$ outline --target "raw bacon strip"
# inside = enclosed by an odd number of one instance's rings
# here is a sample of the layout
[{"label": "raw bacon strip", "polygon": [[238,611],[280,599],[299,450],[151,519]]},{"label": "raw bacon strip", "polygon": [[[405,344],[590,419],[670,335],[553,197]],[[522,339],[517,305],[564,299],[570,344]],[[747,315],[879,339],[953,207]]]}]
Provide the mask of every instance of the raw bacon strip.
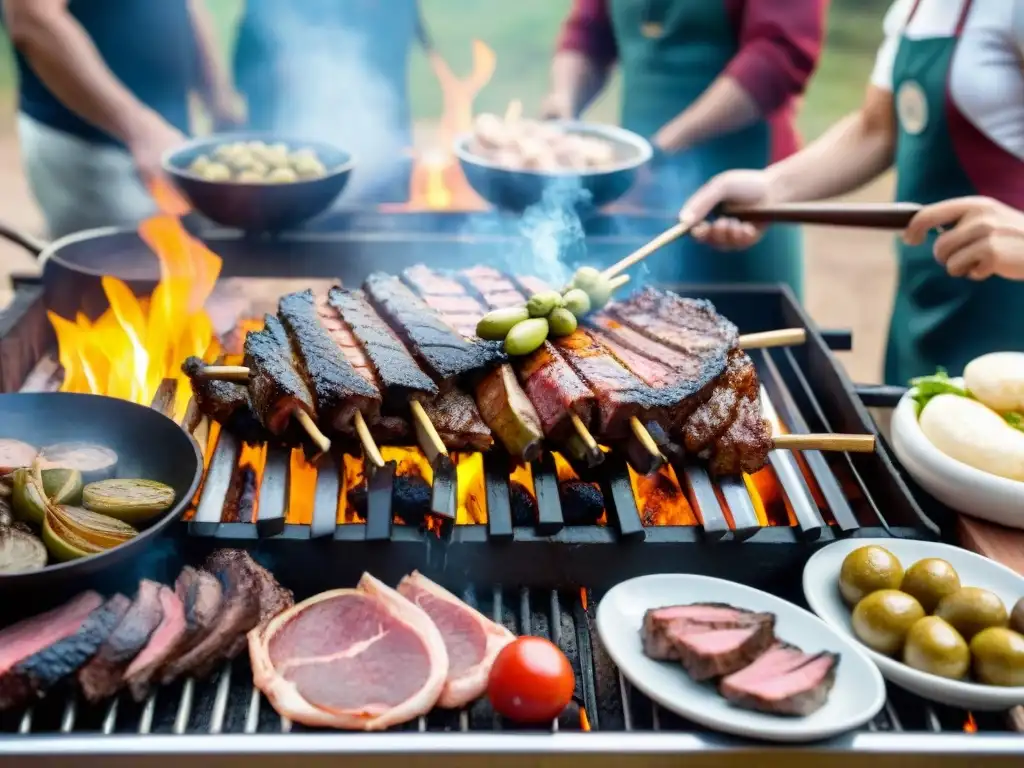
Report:
[{"label": "raw bacon strip", "polygon": [[449,657],[449,670],[446,684],[438,701],[439,706],[447,708],[460,708],[483,694],[495,659],[502,648],[515,639],[514,635],[504,627],[495,623],[429,579],[415,571],[399,583],[398,592],[424,610],[440,631]]},{"label": "raw bacon strip", "polygon": [[450,666],[441,633],[423,610],[371,576],[364,573],[356,589],[333,590],[313,597],[276,616],[264,630],[249,632],[249,644],[255,686],[263,692],[279,714],[307,726],[362,730],[380,730],[406,722],[431,710],[442,693]]}]

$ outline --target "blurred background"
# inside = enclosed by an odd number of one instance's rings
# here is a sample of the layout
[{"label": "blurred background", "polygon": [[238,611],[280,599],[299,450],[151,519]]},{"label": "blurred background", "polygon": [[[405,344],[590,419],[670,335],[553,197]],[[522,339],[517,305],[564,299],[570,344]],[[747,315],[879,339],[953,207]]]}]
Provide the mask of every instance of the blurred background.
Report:
[{"label": "blurred background", "polygon": [[[514,3],[474,0],[420,0],[424,21],[437,48],[457,75],[467,74],[472,66],[472,41],[480,40],[493,50],[498,61],[493,76],[476,99],[475,110],[502,112],[511,99],[520,98],[527,114],[535,114],[548,86],[548,65],[559,27],[568,10],[570,0],[518,0]],[[855,352],[842,355],[855,381],[877,381],[880,377],[881,354],[896,271],[890,235],[823,228],[807,228],[807,308],[823,328],[853,328]],[[861,99],[882,34],[882,19],[890,0],[831,0],[828,38],[824,56],[801,109],[800,124],[805,140],[813,139],[838,118],[855,108]],[[0,186],[3,202],[0,218],[28,231],[41,232],[42,224],[23,179],[15,131],[15,72],[8,39],[0,38]],[[431,146],[443,103],[439,84],[421,51],[412,56],[410,82],[417,146]],[[236,22],[245,0],[204,0],[215,18],[221,53],[228,60],[234,44]],[[20,250],[0,244],[0,308],[7,303],[6,274],[12,271],[31,271],[37,268]],[[615,123],[618,111],[618,83],[614,84],[586,115],[587,119]],[[854,194],[857,200],[882,200],[891,198],[891,180],[886,178]]]}]

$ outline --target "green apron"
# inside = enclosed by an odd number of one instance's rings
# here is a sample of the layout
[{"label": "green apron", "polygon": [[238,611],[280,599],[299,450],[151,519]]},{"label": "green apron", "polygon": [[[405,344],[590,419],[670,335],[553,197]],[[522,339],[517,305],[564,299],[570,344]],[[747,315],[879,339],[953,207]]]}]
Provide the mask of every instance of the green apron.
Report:
[{"label": "green apron", "polygon": [[[991,351],[1024,349],[1024,284],[993,277],[981,282],[951,277],[933,256],[934,232],[920,247],[898,243],[898,281],[885,361],[885,379],[888,384],[904,385],[911,377],[933,373],[940,365],[957,376],[971,359]],[[897,174],[896,200],[928,204],[956,197],[980,194],[958,160],[958,147],[950,130],[950,115],[957,107],[949,100],[947,83],[956,45],[972,2],[965,3],[955,34],[949,37],[901,40],[894,63],[892,85],[899,125],[895,163]],[[1020,162],[1006,166],[1004,173],[1021,174]]]},{"label": "green apron", "polygon": [[[697,99],[725,69],[738,50],[737,35],[728,16],[725,0],[608,0],[623,76],[622,125],[648,139]],[[647,263],[656,279],[692,282],[786,282],[801,296],[803,277],[801,237],[797,227],[772,226],[759,244],[744,252],[724,253],[686,237]],[[676,211],[692,193],[717,173],[736,168],[764,168],[771,160],[771,134],[767,122],[761,121],[742,130],[718,137],[664,160],[655,171],[654,198],[643,199],[644,206]]]}]

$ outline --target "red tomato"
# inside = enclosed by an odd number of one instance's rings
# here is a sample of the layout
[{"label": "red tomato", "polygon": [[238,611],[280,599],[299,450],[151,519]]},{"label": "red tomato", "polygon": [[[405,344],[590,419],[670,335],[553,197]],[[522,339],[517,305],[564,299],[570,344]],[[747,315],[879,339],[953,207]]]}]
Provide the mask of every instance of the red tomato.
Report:
[{"label": "red tomato", "polygon": [[488,697],[496,712],[514,721],[525,723],[544,723],[556,718],[571,700],[575,685],[575,676],[569,661],[559,648],[548,640],[539,637],[523,636],[507,645],[496,658],[489,677]]}]

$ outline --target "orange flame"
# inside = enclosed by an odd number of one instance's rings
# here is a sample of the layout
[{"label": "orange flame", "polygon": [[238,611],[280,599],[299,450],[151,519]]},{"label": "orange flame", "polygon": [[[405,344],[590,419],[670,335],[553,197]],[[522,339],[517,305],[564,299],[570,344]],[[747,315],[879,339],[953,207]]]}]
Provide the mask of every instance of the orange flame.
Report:
[{"label": "orange flame", "polygon": [[968,712],[963,727],[963,731],[970,734],[977,733],[978,727],[972,712]]},{"label": "orange flame", "polygon": [[483,41],[475,40],[472,45],[473,62],[470,74],[462,79],[456,76],[446,61],[435,50],[428,54],[429,62],[438,80],[442,92],[443,106],[434,148],[422,152],[411,150],[414,162],[410,180],[409,200],[397,206],[383,206],[385,210],[485,210],[488,206],[470,187],[452,150],[453,143],[457,136],[470,130],[472,126],[474,100],[480,91],[490,80],[496,68],[496,55]]},{"label": "orange flame", "polygon": [[643,525],[691,526],[698,524],[698,518],[691,507],[672,467],[666,464],[657,471],[648,475],[640,475],[629,466],[629,475],[633,494]]},{"label": "orange flame", "polygon": [[205,356],[216,352],[212,323],[203,308],[220,272],[221,260],[187,233],[175,217],[162,214],[147,220],[140,226],[140,235],[157,256],[160,264],[160,280],[149,299],[139,299],[122,280],[111,276],[103,277],[101,283],[109,304],[108,310],[93,323],[80,312],[73,322],[48,311],[58,342],[58,356],[65,373],[60,391],[102,394],[144,404],[150,403],[163,378],[178,379],[175,416],[180,422],[191,395],[191,387],[178,366],[189,355]]},{"label": "orange flame", "polygon": [[358,488],[365,483],[364,465],[361,457],[354,456],[350,454],[344,454],[341,471],[342,475],[338,509],[336,519],[337,524],[344,524],[365,523],[365,519],[361,516],[359,512],[348,503],[349,492]]},{"label": "orange flame", "polygon": [[579,712],[580,710],[580,722],[581,730],[585,732],[591,731],[591,727],[589,721],[586,710],[585,708],[581,706]]},{"label": "orange flame", "polygon": [[317,468],[307,461],[301,448],[296,448],[291,451],[289,471],[289,484],[288,505],[286,515],[286,524],[303,524],[307,525],[312,523],[315,501],[317,478]]}]

